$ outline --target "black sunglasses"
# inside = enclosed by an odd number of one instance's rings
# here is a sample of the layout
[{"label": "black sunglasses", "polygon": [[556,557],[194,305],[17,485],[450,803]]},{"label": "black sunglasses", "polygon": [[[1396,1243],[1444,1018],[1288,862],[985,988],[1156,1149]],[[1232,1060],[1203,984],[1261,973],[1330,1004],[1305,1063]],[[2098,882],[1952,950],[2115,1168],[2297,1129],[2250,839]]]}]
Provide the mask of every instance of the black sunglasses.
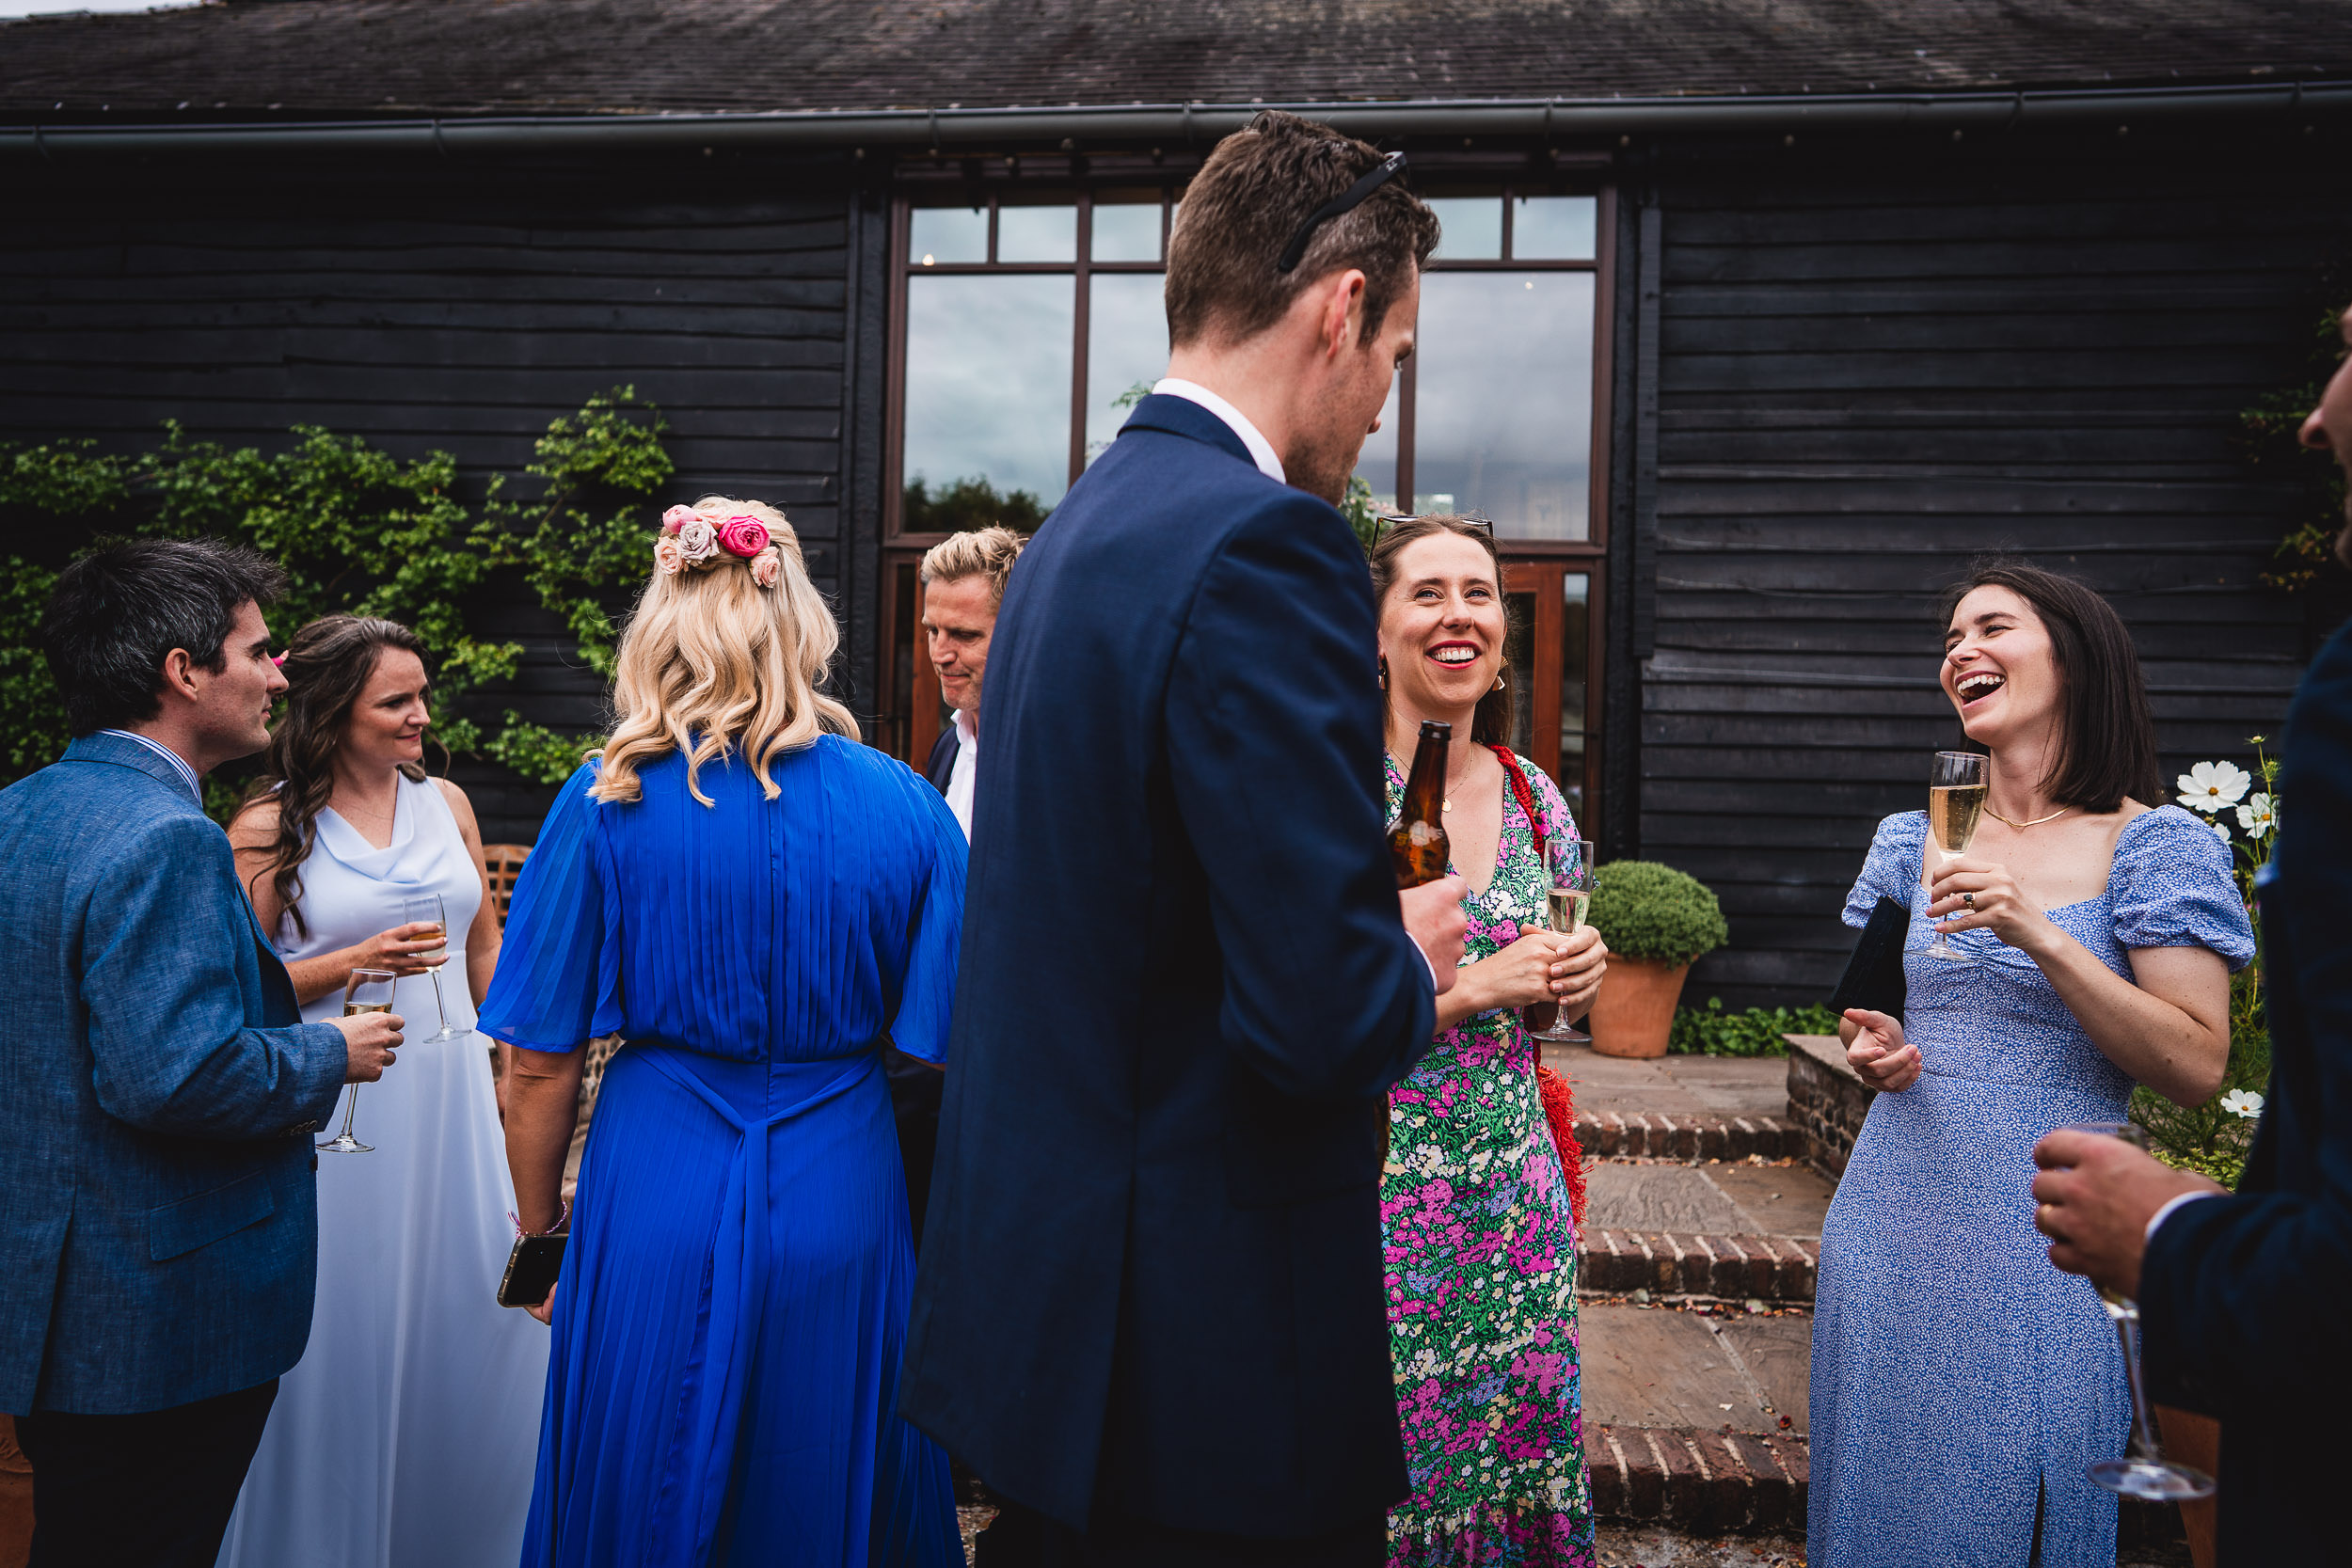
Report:
[{"label": "black sunglasses", "polygon": [[1314,234],[1322,225],[1351,211],[1390,180],[1403,172],[1407,165],[1405,151],[1399,150],[1387,154],[1377,166],[1355,182],[1345,192],[1316,209],[1295,232],[1277,261],[1277,273],[1287,274],[1299,265]]},{"label": "black sunglasses", "polygon": [[[1376,519],[1371,544],[1372,547],[1376,548],[1385,532],[1391,527],[1418,520],[1414,515],[1395,514],[1381,516]],[[1494,522],[1480,514],[1460,515],[1458,521],[1472,529],[1483,532],[1490,542],[1496,538]]]}]

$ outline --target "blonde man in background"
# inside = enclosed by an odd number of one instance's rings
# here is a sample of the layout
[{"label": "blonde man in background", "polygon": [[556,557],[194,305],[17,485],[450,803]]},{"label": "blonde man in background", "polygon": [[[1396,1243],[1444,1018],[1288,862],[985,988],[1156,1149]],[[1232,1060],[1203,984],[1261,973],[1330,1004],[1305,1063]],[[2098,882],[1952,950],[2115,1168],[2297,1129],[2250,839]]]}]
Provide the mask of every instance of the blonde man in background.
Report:
[{"label": "blonde man in background", "polygon": [[955,712],[952,725],[942,731],[927,760],[925,775],[943,795],[969,839],[977,761],[977,725],[989,645],[1009,577],[1025,543],[1021,535],[999,525],[982,530],[956,534],[926,553],[919,569],[920,623],[945,701]]}]

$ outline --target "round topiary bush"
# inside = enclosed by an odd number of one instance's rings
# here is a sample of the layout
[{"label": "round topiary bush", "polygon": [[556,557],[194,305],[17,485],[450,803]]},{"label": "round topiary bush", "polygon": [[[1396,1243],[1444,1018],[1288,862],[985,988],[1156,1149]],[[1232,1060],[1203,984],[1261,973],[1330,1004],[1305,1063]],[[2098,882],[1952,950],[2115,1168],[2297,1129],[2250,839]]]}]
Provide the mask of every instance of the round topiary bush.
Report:
[{"label": "round topiary bush", "polygon": [[1694,878],[1658,862],[1618,861],[1600,865],[1595,872],[1587,922],[1598,930],[1613,956],[1655,962],[1677,969],[1724,944],[1728,932],[1716,895]]}]

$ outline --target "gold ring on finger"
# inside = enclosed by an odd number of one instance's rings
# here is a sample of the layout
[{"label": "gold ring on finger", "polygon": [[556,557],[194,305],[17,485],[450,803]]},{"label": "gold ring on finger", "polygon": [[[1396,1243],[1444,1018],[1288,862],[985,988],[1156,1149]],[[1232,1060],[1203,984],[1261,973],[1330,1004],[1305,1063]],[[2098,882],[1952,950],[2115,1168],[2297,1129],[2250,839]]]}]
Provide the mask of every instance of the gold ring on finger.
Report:
[{"label": "gold ring on finger", "polygon": [[1976,907],[1976,900],[1973,892],[1968,892],[1962,895],[1963,902],[1972,912]]}]

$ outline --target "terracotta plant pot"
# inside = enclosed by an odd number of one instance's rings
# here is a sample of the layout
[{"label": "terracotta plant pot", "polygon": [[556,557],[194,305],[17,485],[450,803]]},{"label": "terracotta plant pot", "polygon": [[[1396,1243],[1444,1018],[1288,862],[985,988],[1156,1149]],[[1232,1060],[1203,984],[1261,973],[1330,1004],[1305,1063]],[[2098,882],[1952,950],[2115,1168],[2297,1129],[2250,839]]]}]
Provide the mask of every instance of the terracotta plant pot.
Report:
[{"label": "terracotta plant pot", "polygon": [[1689,964],[1670,968],[1659,962],[1612,956],[1586,1023],[1596,1053],[1615,1057],[1652,1058],[1666,1054],[1672,1022]]}]

